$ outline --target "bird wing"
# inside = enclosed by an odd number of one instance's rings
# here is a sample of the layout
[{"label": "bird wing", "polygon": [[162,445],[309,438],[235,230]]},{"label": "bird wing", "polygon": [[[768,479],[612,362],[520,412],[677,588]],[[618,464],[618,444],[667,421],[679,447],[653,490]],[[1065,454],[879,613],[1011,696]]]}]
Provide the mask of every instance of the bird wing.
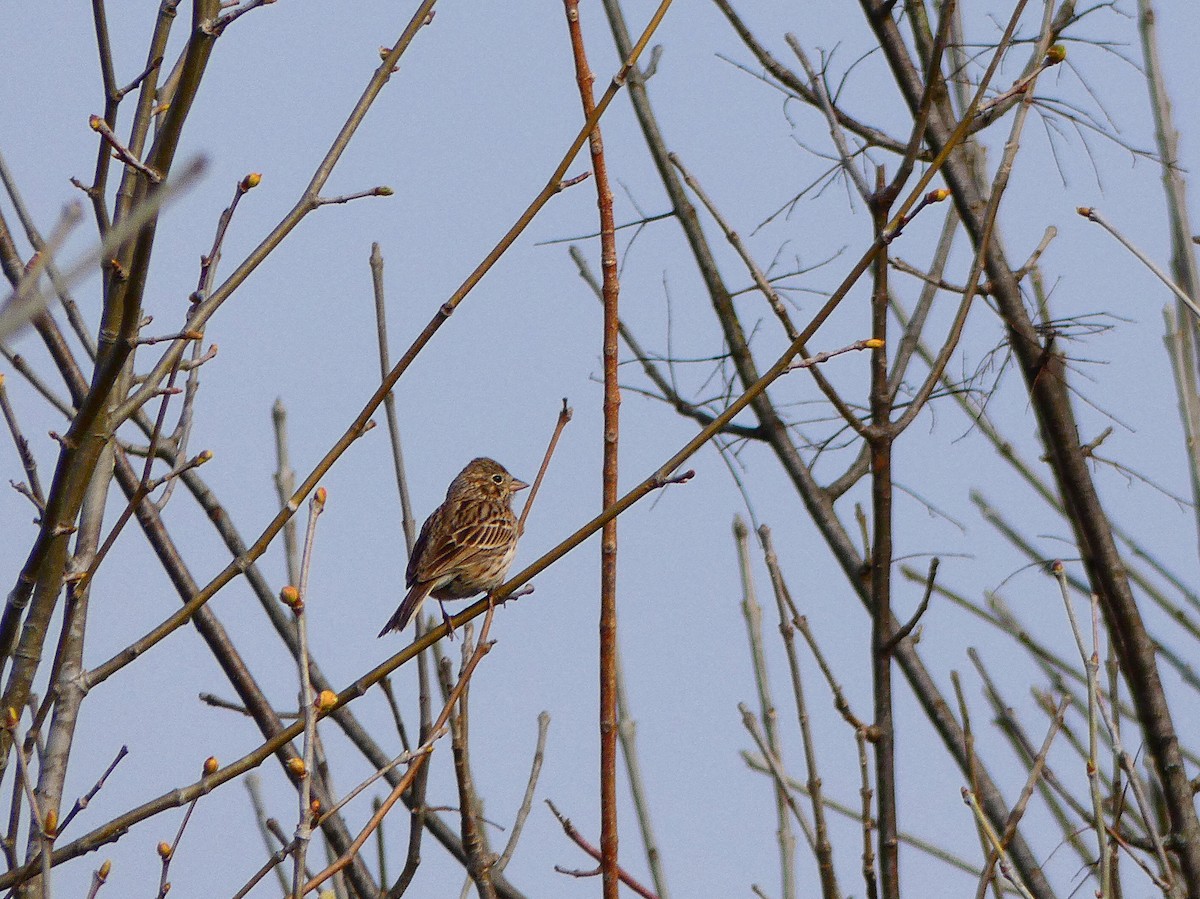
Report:
[{"label": "bird wing", "polygon": [[[514,539],[516,524],[511,515],[496,515],[494,509],[483,503],[473,503],[450,510],[445,503],[427,521],[414,548],[415,567],[411,562],[407,580],[408,584],[431,581],[451,574],[469,563],[478,554],[486,554],[509,545]],[[455,521],[455,528],[444,528],[434,522],[435,518]]]},{"label": "bird wing", "polygon": [[406,573],[406,586],[411,588],[417,581],[419,576],[431,531],[435,530],[435,523],[445,508],[444,502],[425,520],[410,553]]}]

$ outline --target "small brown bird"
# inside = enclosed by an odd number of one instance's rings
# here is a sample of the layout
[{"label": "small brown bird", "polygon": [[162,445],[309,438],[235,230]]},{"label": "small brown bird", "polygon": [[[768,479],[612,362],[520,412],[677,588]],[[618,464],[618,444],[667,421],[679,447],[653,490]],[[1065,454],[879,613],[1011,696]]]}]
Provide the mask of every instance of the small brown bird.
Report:
[{"label": "small brown bird", "polygon": [[[407,595],[379,634],[402,630],[419,610],[426,597],[431,596],[438,600],[463,599],[494,589],[502,584],[515,554],[518,537],[517,519],[511,507],[513,495],[529,485],[512,476],[503,466],[489,458],[475,458],[451,482],[444,501],[426,520],[415,543],[406,572]],[[449,618],[442,604],[442,618],[449,625]]]}]

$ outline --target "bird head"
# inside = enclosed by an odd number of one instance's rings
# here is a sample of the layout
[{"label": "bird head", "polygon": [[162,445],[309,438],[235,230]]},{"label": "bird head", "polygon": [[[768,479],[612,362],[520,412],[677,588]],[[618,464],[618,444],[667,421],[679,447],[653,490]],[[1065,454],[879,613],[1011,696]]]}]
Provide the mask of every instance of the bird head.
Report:
[{"label": "bird head", "polygon": [[510,501],[513,494],[529,486],[525,483],[515,478],[499,463],[489,458],[481,457],[471,461],[453,481],[447,495],[465,491],[500,501]]}]

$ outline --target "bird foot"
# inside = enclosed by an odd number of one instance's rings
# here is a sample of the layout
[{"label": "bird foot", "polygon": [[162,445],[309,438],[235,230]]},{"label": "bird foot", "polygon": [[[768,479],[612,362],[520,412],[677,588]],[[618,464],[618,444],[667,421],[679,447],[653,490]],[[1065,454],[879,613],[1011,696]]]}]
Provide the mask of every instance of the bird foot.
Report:
[{"label": "bird foot", "polygon": [[447,633],[452,642],[455,640],[455,630],[451,616],[447,612],[443,602],[439,600],[439,605],[441,610],[442,620],[447,629]]}]

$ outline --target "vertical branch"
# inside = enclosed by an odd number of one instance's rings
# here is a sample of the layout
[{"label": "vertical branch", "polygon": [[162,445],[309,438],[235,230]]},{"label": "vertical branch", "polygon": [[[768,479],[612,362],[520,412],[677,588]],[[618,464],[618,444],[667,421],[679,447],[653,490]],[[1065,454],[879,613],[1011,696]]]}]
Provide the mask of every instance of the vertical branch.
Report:
[{"label": "vertical branch", "polygon": [[[867,437],[870,448],[872,484],[873,536],[869,563],[872,624],[872,653],[878,834],[879,882],[883,899],[899,899],[899,874],[892,692],[892,615],[890,603],[890,581],[892,558],[892,447],[895,431],[892,425],[887,353],[888,297],[888,256],[886,243],[873,261],[872,338],[877,343],[872,351],[870,396],[871,424]],[[871,205],[877,236],[886,228],[890,209],[889,195],[884,192],[883,172],[880,168]]]},{"label": "vertical branch", "polygon": [[316,729],[316,712],[309,664],[307,620],[305,606],[313,544],[317,520],[325,506],[326,490],[319,487],[309,504],[309,516],[302,557],[295,601],[291,606],[295,616],[299,643],[298,664],[301,685],[300,708],[304,723],[303,755],[298,787],[299,805],[298,821],[295,835],[293,893],[295,899],[302,899],[302,888],[306,880],[305,867],[306,852],[311,836],[314,813],[312,806],[312,779],[314,764]]},{"label": "vertical branch", "polygon": [[[616,684],[617,611],[616,606],[617,527],[615,517],[603,526],[601,541],[600,662],[600,717],[601,845],[604,899],[616,899],[619,887],[616,794],[617,717]],[[604,311],[603,334],[603,379],[604,383],[603,424],[603,471],[602,504],[606,509],[617,501],[619,413],[620,397],[617,369],[618,357],[618,305],[619,287],[612,198],[599,124],[590,131],[589,144],[597,191],[600,222],[602,289]],[[595,111],[592,74],[588,64],[579,21],[578,0],[564,0],[577,78],[585,119],[591,119]]]},{"label": "vertical branch", "polygon": [[[62,633],[53,665],[47,700],[53,697],[53,711],[35,793],[41,808],[56,809],[60,807],[79,714],[87,690],[82,680],[84,643],[91,584],[86,581],[68,581]],[[96,553],[109,484],[109,477],[102,475],[113,451],[107,447],[102,453],[101,466],[89,485],[81,508],[80,527],[71,566],[74,574],[86,571]],[[36,895],[38,880],[25,890],[27,895]],[[41,887],[49,890],[48,880]],[[31,831],[30,838],[32,848],[34,835]]]},{"label": "vertical branch", "polygon": [[[383,399],[402,511],[402,523],[407,549],[410,554],[416,538],[416,532],[403,457],[394,394],[390,391]],[[378,242],[372,242],[369,262],[372,275],[373,291],[379,349],[381,380],[386,378],[391,367],[387,335],[386,310],[383,276],[384,262]]]},{"label": "vertical branch", "polygon": [[[1172,273],[1174,281],[1195,301],[1200,300],[1200,276],[1190,237],[1192,233],[1187,207],[1187,186],[1179,164],[1178,133],[1175,129],[1170,101],[1167,94],[1157,42],[1156,14],[1151,0],[1138,0],[1138,25],[1141,38],[1147,85],[1150,94],[1172,242]],[[1200,398],[1197,385],[1197,327],[1187,314],[1182,301],[1176,301],[1177,330],[1169,326],[1166,337],[1169,346],[1177,341],[1179,352],[1172,352],[1185,434],[1188,438],[1186,445],[1194,499],[1200,517],[1200,443],[1196,439],[1200,430]]]},{"label": "vertical branch", "polygon": [[824,899],[837,899],[842,895],[838,887],[824,811],[822,783],[818,770],[811,726],[809,720],[794,635],[795,628],[789,617],[789,608],[794,605],[780,569],[769,528],[765,524],[760,526],[758,532],[776,601],[780,633],[788,659],[794,698],[804,751],[807,775],[807,791],[812,800],[814,829],[816,839],[815,852]]},{"label": "vertical branch", "polygon": [[[406,891],[421,862],[421,845],[425,828],[426,811],[425,804],[429,768],[422,766],[414,779],[410,795],[406,801],[410,809],[410,828],[405,863],[397,880],[388,893],[388,897],[399,897]],[[400,501],[407,558],[411,556],[416,538],[416,532],[401,444],[401,440],[393,393],[389,391],[383,399]],[[386,308],[383,275],[384,262],[378,242],[373,242],[369,259],[372,280],[381,380],[386,379],[391,366],[387,333]],[[428,653],[422,651],[417,658],[419,721],[418,745],[426,744],[430,736],[431,714]],[[425,628],[423,615],[416,615],[415,634],[419,639]]]},{"label": "vertical branch", "polygon": [[647,858],[647,862],[654,884],[655,892],[660,899],[670,899],[657,840],[653,828],[636,746],[636,722],[629,713],[627,691],[625,686],[622,661],[618,650],[617,661],[618,734],[625,763],[627,776]]},{"label": "vertical branch", "polygon": [[[752,576],[747,526],[740,516],[735,516],[733,526],[743,593],[742,611],[745,619],[765,736],[770,753],[778,759],[783,758],[777,725],[777,712],[771,695],[762,636],[762,609],[756,597]],[[781,895],[786,899],[794,899],[796,894],[795,873],[795,838],[791,829],[785,784],[775,781],[777,828],[781,869]]]},{"label": "vertical branch", "polygon": [[[281,508],[285,508],[295,491],[295,470],[291,467],[287,431],[287,410],[281,398],[277,398],[272,408],[272,415],[275,437],[277,464],[274,480]],[[287,583],[299,584],[299,555],[296,537],[296,524],[294,519],[289,517],[283,527],[283,542],[287,579]]]},{"label": "vertical branch", "polygon": [[[480,899],[496,899],[497,894],[491,878],[491,868],[496,858],[489,852],[481,826],[481,807],[471,771],[469,748],[469,699],[470,691],[469,686],[462,690],[458,703],[458,711],[449,717],[455,778],[458,786],[462,844],[466,857],[468,883],[464,888],[464,896],[472,881]],[[472,655],[473,626],[468,623],[463,641],[461,676]],[[447,690],[451,687],[449,680],[449,659],[442,671],[446,676]]]}]

